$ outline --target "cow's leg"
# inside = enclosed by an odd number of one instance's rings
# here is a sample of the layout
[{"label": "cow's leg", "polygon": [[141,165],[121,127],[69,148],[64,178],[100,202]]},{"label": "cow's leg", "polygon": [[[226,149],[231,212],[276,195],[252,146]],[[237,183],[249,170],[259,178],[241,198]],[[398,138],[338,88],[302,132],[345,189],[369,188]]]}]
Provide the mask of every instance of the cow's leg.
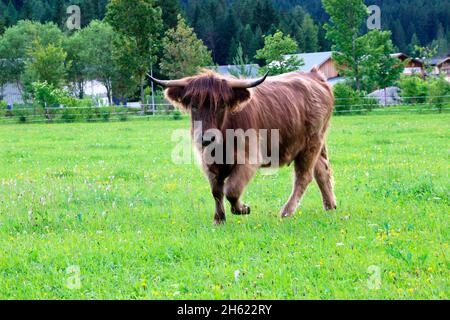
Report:
[{"label": "cow's leg", "polygon": [[335,196],[333,190],[333,182],[332,171],[328,156],[327,150],[326,146],[324,146],[315,167],[314,175],[322,194],[323,202],[325,210],[333,210],[337,208]]},{"label": "cow's leg", "polygon": [[290,198],[281,211],[281,217],[285,218],[290,217],[294,214],[307,188],[313,179],[315,166],[323,146],[322,139],[310,139],[309,145],[305,151],[298,155],[295,161],[295,178],[293,190]]},{"label": "cow's leg", "polygon": [[225,193],[227,198],[231,205],[231,210],[233,214],[238,215],[246,215],[250,214],[250,207],[242,203],[240,199],[246,187],[250,181],[253,177],[256,171],[256,167],[251,165],[236,165],[233,170],[225,185]]},{"label": "cow's leg", "polygon": [[215,208],[214,224],[219,225],[225,222],[226,222],[226,218],[224,204],[223,202],[224,198],[224,179],[212,174],[209,174],[209,179],[211,187],[212,194],[214,198],[215,202],[216,210]]}]

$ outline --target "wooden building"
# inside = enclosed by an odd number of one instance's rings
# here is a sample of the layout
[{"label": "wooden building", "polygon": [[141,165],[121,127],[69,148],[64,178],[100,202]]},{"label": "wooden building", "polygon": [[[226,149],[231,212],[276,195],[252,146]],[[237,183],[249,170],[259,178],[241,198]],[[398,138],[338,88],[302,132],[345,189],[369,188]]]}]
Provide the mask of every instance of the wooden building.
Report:
[{"label": "wooden building", "polygon": [[407,55],[403,53],[397,53],[390,55],[393,57],[397,58],[403,62],[408,61],[402,74],[405,75],[410,75],[419,74],[422,76],[426,75],[425,74],[425,70],[423,62],[417,59],[412,58]]},{"label": "wooden building", "polygon": [[[305,72],[310,72],[315,66],[325,75],[329,82],[333,84],[339,82],[344,81],[344,78],[341,77],[337,68],[332,58],[332,54],[331,50],[326,52],[304,53],[300,54],[296,54],[295,57],[304,61],[304,65],[299,67],[299,70]],[[287,58],[292,57],[292,55],[288,55],[284,57]]]},{"label": "wooden building", "polygon": [[436,66],[436,71],[438,75],[443,74],[444,74],[447,79],[450,79],[450,56],[447,57],[439,61]]}]

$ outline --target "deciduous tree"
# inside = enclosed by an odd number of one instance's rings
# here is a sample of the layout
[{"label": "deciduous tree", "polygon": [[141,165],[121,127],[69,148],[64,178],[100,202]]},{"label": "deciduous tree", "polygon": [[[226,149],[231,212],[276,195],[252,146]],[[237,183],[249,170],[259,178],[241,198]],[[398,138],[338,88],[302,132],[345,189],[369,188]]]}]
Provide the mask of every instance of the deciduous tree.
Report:
[{"label": "deciduous tree", "polygon": [[386,88],[395,84],[405,67],[405,63],[402,63],[398,58],[390,56],[394,51],[394,47],[391,38],[391,32],[385,31],[373,30],[365,36],[367,43],[368,58],[364,64],[364,73],[368,83],[374,87],[368,89],[375,89],[375,87],[384,89],[385,99],[386,102]]},{"label": "deciduous tree", "polygon": [[7,82],[16,83],[20,89],[21,87],[21,78],[25,69],[25,64],[29,57],[30,50],[36,40],[39,42],[41,46],[45,47],[52,43],[55,47],[60,47],[63,39],[63,34],[54,23],[43,24],[29,21],[20,21],[15,26],[8,28],[0,39],[0,59],[5,62],[0,66],[0,73],[6,74]]},{"label": "deciduous tree", "polygon": [[60,47],[56,46],[53,44],[49,44],[46,46],[42,45],[37,39],[33,45],[33,49],[30,49],[29,56],[25,64],[25,71],[23,77],[23,83],[27,93],[32,93],[32,84],[35,82],[47,83],[55,88],[62,88],[66,82],[67,72],[70,67],[70,62],[66,61],[67,53]]},{"label": "deciduous tree", "polygon": [[79,31],[80,43],[82,50],[79,52],[80,62],[86,69],[85,73],[87,78],[91,80],[97,80],[103,84],[107,90],[108,100],[111,105],[112,101],[112,80],[116,72],[116,67],[113,60],[114,43],[116,36],[112,27],[108,23],[100,21],[94,20],[85,28]]},{"label": "deciduous tree", "polygon": [[84,96],[84,88],[87,78],[87,61],[83,58],[83,54],[91,44],[87,43],[82,36],[82,32],[78,31],[69,37],[65,38],[63,42],[63,47],[67,54],[67,60],[72,62],[67,71],[67,78],[69,86],[71,89],[72,93],[77,95],[82,100]]},{"label": "deciduous tree", "polygon": [[[257,51],[256,58],[257,59],[265,60],[266,66],[261,69],[261,73],[268,71],[271,75],[275,75],[289,72],[297,70],[299,66],[301,66],[305,63],[294,55],[298,52],[298,46],[294,39],[289,36],[285,36],[281,31],[277,31],[274,35],[264,36],[264,48]],[[286,54],[291,56],[286,58]]]},{"label": "deciduous tree", "polygon": [[156,63],[156,54],[158,50],[160,35],[162,28],[162,13],[155,0],[136,0],[132,1],[126,0],[111,0],[107,8],[106,21],[109,22],[114,29],[119,35],[121,39],[125,39],[129,42],[134,42],[135,52],[140,62],[133,76],[137,76],[140,80],[140,85],[142,112],[145,112],[145,100],[144,87],[146,75],[149,72],[151,65]]},{"label": "deciduous tree", "polygon": [[333,43],[332,48],[334,52],[333,58],[339,68],[342,75],[352,78],[355,82],[356,88],[359,92],[361,88],[361,83],[363,76],[361,65],[366,57],[366,44],[360,33],[361,26],[364,20],[368,15],[368,11],[362,0],[322,0],[325,9],[330,16],[330,23],[325,25],[327,32],[327,38]]}]

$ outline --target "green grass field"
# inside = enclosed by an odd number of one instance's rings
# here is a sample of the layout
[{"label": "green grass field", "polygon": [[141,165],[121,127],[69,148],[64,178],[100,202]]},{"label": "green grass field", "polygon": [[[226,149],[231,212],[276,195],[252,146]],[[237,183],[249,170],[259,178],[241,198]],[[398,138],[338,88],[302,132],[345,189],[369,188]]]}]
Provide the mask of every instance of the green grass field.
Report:
[{"label": "green grass field", "polygon": [[281,220],[277,214],[291,192],[292,168],[285,168],[273,176],[259,174],[247,190],[244,200],[253,207],[249,217],[228,216],[228,224],[218,227],[212,226],[214,205],[205,177],[196,165],[174,165],[170,158],[175,143],[171,139],[173,129],[189,127],[189,121],[157,120],[118,123],[5,125],[0,126],[0,299],[367,299],[446,299],[450,298],[449,247],[449,114],[422,115],[398,114],[393,115],[334,117],[329,139],[329,148],[334,169],[339,210],[331,213],[323,212],[320,194],[315,184],[309,189],[296,216],[289,220]]}]

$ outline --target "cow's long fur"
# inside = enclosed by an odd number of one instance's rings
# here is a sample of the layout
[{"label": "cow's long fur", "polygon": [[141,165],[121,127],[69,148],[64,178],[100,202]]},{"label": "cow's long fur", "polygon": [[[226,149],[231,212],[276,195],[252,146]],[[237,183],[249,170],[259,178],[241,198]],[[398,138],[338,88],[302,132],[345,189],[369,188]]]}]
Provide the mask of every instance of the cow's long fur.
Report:
[{"label": "cow's long fur", "polygon": [[[192,112],[192,120],[203,121],[207,129],[216,128],[222,130],[224,137],[226,129],[270,129],[278,129],[280,137],[279,153],[281,166],[295,162],[296,177],[291,198],[281,212],[282,216],[291,216],[295,211],[301,198],[314,176],[322,192],[325,209],[332,209],[337,207],[333,191],[331,170],[325,144],[326,135],[334,104],[333,93],[324,76],[315,68],[311,73],[296,72],[268,78],[264,83],[253,89],[232,89],[228,84],[227,79],[211,72],[207,72],[194,77],[187,78],[188,85],[183,88],[169,88],[166,92],[166,97],[181,108]],[[222,223],[225,219],[223,199],[224,192],[232,206],[233,214],[249,214],[250,208],[242,204],[239,200],[246,186],[259,166],[250,164],[216,165],[203,166],[210,181],[213,195],[216,201],[215,223]]]}]

